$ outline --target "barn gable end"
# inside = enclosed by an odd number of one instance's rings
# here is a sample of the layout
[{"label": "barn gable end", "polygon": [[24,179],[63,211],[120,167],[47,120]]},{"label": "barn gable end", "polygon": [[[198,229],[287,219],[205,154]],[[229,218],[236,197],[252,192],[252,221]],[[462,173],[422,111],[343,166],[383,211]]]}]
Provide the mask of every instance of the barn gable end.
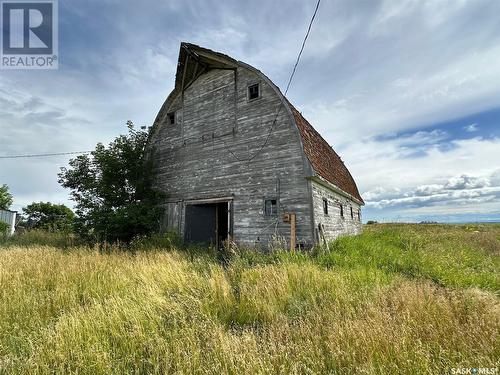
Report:
[{"label": "barn gable end", "polygon": [[[305,119],[287,101],[276,86],[260,71],[228,56],[186,43],[181,43],[174,89],[163,105],[155,121],[150,138],[149,146],[156,163],[156,185],[168,195],[164,226],[179,231],[186,239],[209,238],[213,244],[230,236],[239,243],[267,247],[269,240],[277,233],[289,242],[290,226],[280,218],[284,212],[294,212],[297,216],[297,243],[307,245],[320,241],[325,232],[319,233],[317,203],[313,193],[321,186],[359,205],[363,203],[354,181],[340,159]],[[331,231],[332,237],[343,233],[342,224]],[[323,141],[318,154],[314,144]],[[360,232],[360,223],[349,232]]]}]

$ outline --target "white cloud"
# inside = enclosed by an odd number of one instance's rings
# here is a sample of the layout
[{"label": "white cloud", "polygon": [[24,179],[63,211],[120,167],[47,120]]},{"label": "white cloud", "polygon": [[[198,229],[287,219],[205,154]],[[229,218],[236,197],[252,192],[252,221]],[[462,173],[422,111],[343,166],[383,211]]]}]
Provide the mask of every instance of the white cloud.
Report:
[{"label": "white cloud", "polygon": [[462,140],[450,140],[446,143],[447,147],[443,148],[437,144],[431,143],[413,146],[422,152],[418,157],[405,157],[409,152],[402,146],[402,142],[399,138],[380,140],[370,138],[357,140],[342,148],[339,151],[356,180],[361,192],[367,192],[381,186],[388,188],[412,189],[418,186],[448,183],[449,178],[462,175],[473,176],[488,176],[498,169],[497,157],[500,146],[500,138],[486,139],[478,137]]},{"label": "white cloud", "polygon": [[[443,151],[431,144],[424,147],[427,152],[417,158],[402,158],[397,150],[401,141],[397,138],[383,141],[366,140],[355,148],[363,150],[363,155],[373,152],[374,158],[365,163],[353,153],[355,164],[349,164],[357,179],[368,208],[378,210],[382,213],[390,209],[392,215],[399,213],[408,218],[432,212],[451,215],[456,213],[473,212],[477,214],[491,213],[494,207],[500,210],[500,171],[495,163],[483,161],[493,160],[500,147],[500,139],[490,139],[472,138],[467,140],[451,141],[452,147]],[[383,154],[381,150],[392,150]],[[425,211],[422,207],[429,207]]]},{"label": "white cloud", "polygon": [[458,190],[480,188],[486,187],[490,185],[490,180],[486,177],[475,177],[464,175],[460,175],[462,176],[450,178],[444,186],[445,189]]},{"label": "white cloud", "polygon": [[478,131],[478,125],[477,123],[473,123],[468,125],[463,128],[466,132],[474,132]]},{"label": "white cloud", "polygon": [[389,199],[384,199],[377,201],[366,201],[367,206],[378,208],[393,207],[415,207],[443,205],[448,206],[448,211],[454,213],[456,205],[471,204],[475,204],[479,213],[481,211],[478,205],[485,202],[496,201],[500,196],[500,187],[492,187],[490,188],[474,189],[470,190],[450,191],[444,188],[437,192],[427,195],[417,195],[412,191],[403,194],[406,196]]},{"label": "white cloud", "polygon": [[[500,31],[499,25],[489,21],[489,6],[497,8],[500,4],[472,2],[439,3],[435,2],[399,2],[389,1],[383,3],[370,18],[368,24],[377,28],[381,27],[386,31],[366,36],[360,30],[349,41],[348,45],[341,45],[326,63],[332,67],[325,72],[332,81],[332,90],[322,89],[325,76],[310,81],[308,94],[298,106],[309,120],[336,145],[347,143],[354,138],[407,130],[476,113],[497,106],[500,99],[500,91],[496,84],[500,79],[500,65],[490,63],[498,60],[500,53],[500,38],[495,33]],[[469,14],[483,13],[485,24],[476,23]],[[336,104],[345,101],[349,104],[340,107]],[[350,69],[345,64],[352,64]]]}]

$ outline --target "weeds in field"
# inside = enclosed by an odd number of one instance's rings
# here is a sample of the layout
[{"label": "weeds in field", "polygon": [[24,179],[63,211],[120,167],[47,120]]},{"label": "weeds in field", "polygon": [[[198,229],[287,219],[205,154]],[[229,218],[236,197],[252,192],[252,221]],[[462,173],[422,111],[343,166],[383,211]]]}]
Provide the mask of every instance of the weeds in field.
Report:
[{"label": "weeds in field", "polygon": [[217,254],[179,251],[169,242],[167,251],[143,241],[135,252],[110,251],[106,253],[84,248],[62,251],[50,246],[10,246],[0,250],[0,373],[12,374],[41,373],[117,374],[132,373],[268,374],[341,373],[382,374],[449,373],[452,367],[496,367],[500,365],[500,307],[498,295],[498,253],[500,226],[485,226],[471,230],[463,226],[454,227],[376,226],[369,227],[362,236],[340,239],[325,249],[309,253],[280,251],[265,254],[239,249],[224,268],[217,262]]},{"label": "weeds in field", "polygon": [[10,236],[0,236],[0,249],[11,246],[27,247],[38,246],[51,246],[56,248],[65,249],[72,248],[80,244],[78,238],[73,234],[66,232],[50,232],[42,230],[29,230]]}]

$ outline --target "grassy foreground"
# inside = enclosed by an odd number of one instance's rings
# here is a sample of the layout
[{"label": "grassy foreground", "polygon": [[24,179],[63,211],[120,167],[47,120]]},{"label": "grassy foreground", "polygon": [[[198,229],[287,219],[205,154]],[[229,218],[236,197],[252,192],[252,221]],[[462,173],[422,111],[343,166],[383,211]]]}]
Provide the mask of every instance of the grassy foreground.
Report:
[{"label": "grassy foreground", "polygon": [[0,251],[0,373],[147,374],[151,373],[248,374],[254,373],[305,374],[327,373],[366,374],[450,374],[453,367],[500,367],[500,225],[450,226],[428,225],[377,225],[366,227],[364,235],[337,240],[326,250],[317,250],[311,254],[279,252],[267,255],[245,252],[236,256],[225,269],[209,255],[190,255],[174,249],[140,251],[134,254],[115,253],[105,254],[82,248],[62,249],[47,245],[28,244],[19,239],[3,245]]}]

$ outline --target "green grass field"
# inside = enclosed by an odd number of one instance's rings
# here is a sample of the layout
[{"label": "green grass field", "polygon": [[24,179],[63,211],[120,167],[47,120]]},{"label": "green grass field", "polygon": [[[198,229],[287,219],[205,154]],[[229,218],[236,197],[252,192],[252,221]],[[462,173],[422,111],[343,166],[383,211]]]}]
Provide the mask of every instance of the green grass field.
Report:
[{"label": "green grass field", "polygon": [[165,248],[153,249],[153,243],[143,242],[135,253],[112,252],[104,254],[90,249],[71,247],[72,241],[59,237],[30,234],[4,242],[0,249],[0,374],[68,374],[171,374],[450,374],[453,368],[500,367],[500,225],[366,225],[364,234],[358,237],[342,238],[331,244],[329,249],[317,249],[310,253],[278,251],[268,255],[242,250],[223,268],[211,252],[176,250],[170,242],[163,241]]}]

